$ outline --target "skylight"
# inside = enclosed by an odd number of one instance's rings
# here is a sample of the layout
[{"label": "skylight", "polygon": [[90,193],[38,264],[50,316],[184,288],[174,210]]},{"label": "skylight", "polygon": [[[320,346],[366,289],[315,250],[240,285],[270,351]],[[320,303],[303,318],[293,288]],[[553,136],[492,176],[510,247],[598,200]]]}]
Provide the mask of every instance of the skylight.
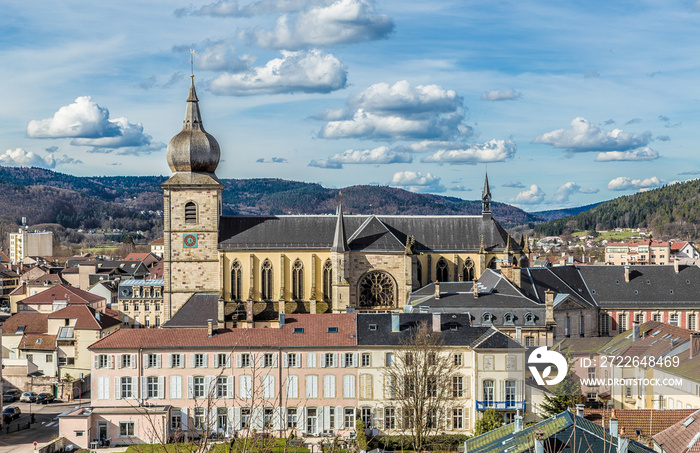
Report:
[{"label": "skylight", "polygon": [[683,424],[684,427],[687,427],[695,421],[695,420],[692,416],[688,418]]},{"label": "skylight", "polygon": [[651,334],[651,336],[655,336],[659,334],[661,331],[662,330],[659,330]]},{"label": "skylight", "polygon": [[338,327],[328,327],[328,333],[337,333],[338,331]]},{"label": "skylight", "polygon": [[296,327],[295,329],[294,327],[293,333],[298,334],[304,333],[304,328],[302,328]]}]

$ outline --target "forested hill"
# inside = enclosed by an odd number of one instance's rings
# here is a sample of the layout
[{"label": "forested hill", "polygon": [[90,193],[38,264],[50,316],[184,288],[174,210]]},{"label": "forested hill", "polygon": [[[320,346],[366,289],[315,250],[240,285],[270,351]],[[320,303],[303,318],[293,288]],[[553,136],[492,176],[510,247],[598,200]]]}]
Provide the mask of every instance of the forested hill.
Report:
[{"label": "forested hill", "polygon": [[579,207],[565,208],[554,210],[541,211],[531,212],[531,214],[537,217],[546,221],[552,220],[556,220],[562,218],[576,215],[594,208],[604,202],[599,202]]},{"label": "forested hill", "polygon": [[[6,196],[0,197],[0,219],[17,223],[24,215],[30,224],[47,223],[59,223],[65,227],[138,229],[150,230],[159,222],[158,216],[148,211],[162,211],[162,190],[160,185],[166,178],[162,176],[145,176],[79,177],[37,168],[0,167],[0,191]],[[225,214],[267,215],[274,214],[315,214],[335,212],[340,189],[327,189],[318,184],[274,179],[224,179],[225,188],[223,198]],[[481,202],[429,194],[420,194],[383,186],[352,186],[340,190],[345,213],[446,215],[467,214],[480,214]],[[541,221],[536,217],[508,204],[492,203],[493,216],[507,227]]]},{"label": "forested hill", "polygon": [[650,228],[658,238],[682,237],[697,237],[697,227],[700,223],[700,180],[693,180],[627,196],[624,196],[605,202],[590,210],[577,215],[548,222],[537,226],[535,232],[542,235],[558,235],[576,230],[609,230],[617,227],[624,228]]}]

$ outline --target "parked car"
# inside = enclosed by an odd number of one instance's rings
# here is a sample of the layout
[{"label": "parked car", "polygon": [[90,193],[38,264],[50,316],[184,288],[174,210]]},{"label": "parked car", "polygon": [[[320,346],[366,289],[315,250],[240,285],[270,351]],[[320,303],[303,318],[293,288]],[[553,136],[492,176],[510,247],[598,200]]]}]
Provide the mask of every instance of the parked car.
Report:
[{"label": "parked car", "polygon": [[6,424],[10,423],[11,421],[20,417],[21,415],[21,411],[19,407],[13,406],[9,406],[4,409],[2,414],[3,416],[3,423]]},{"label": "parked car", "polygon": [[41,393],[37,395],[36,402],[38,404],[49,404],[53,402],[55,398],[52,393]]},{"label": "parked car", "polygon": [[23,392],[20,398],[20,402],[35,402],[37,397],[37,394],[33,392]]},{"label": "parked car", "polygon": [[3,395],[3,402],[11,402],[15,401],[19,399],[22,393],[20,390],[7,390]]}]

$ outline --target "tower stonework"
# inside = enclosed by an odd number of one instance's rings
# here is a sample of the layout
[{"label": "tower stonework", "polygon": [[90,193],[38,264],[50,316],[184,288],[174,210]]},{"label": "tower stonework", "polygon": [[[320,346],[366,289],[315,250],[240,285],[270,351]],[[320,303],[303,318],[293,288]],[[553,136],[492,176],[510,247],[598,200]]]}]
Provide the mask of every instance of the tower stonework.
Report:
[{"label": "tower stonework", "polygon": [[167,149],[167,161],[174,174],[160,186],[164,189],[164,291],[165,319],[171,318],[194,293],[218,293],[221,300],[220,260],[218,250],[219,221],[222,211],[222,191],[224,186],[215,175],[220,156],[219,146],[215,138],[204,130],[194,85],[192,80],[182,131],[171,139]]}]

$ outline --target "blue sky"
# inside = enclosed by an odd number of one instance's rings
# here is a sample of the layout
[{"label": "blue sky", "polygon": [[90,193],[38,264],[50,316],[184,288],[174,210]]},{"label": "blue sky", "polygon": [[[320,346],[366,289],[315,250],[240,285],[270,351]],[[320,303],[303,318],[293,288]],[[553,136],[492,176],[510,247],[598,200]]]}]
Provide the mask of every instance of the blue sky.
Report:
[{"label": "blue sky", "polygon": [[700,174],[698,123],[700,111],[700,1],[569,2],[521,1],[277,0],[196,2],[123,0],[119,2],[49,2],[39,8],[30,1],[4,5],[0,23],[0,95],[0,165],[40,166],[76,175],[168,175],[164,146],[181,128],[190,75],[190,49],[195,49],[195,78],[205,127],[221,144],[222,160],[217,173],[222,178],[271,177],[316,182],[328,187],[379,184],[476,200],[487,168],[494,198],[530,211],[582,205],[690,179]]}]

